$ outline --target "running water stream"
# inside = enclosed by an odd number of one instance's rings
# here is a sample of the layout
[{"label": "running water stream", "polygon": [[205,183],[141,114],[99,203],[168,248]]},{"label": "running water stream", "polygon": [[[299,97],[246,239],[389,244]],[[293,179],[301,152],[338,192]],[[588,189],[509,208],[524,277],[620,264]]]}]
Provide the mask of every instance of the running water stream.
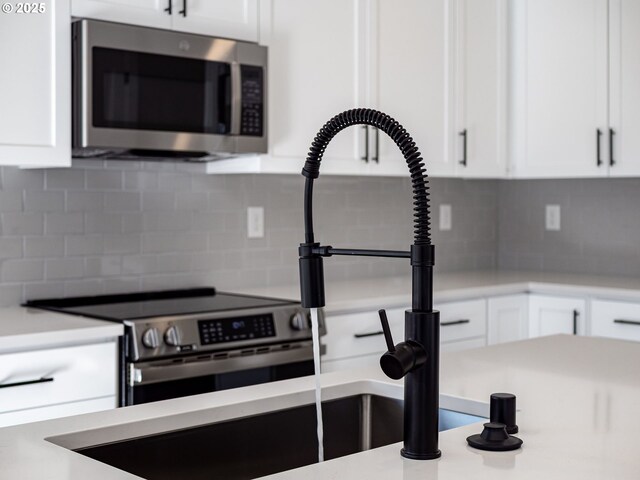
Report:
[{"label": "running water stream", "polygon": [[322,410],[321,401],[320,366],[320,348],[319,329],[318,308],[310,308],[311,316],[314,362],[315,384],[315,398],[316,406],[317,426],[318,448],[318,461],[323,463],[324,459],[323,430]]}]

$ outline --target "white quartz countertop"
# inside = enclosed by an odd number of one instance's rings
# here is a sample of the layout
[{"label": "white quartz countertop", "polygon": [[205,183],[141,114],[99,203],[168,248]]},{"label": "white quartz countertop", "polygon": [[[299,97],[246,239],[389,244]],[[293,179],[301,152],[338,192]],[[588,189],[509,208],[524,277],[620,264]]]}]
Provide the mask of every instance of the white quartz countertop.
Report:
[{"label": "white quartz countertop", "polygon": [[[481,430],[479,423],[440,433],[441,459],[432,461],[405,460],[399,455],[400,443],[282,473],[269,477],[281,480],[296,479],[441,480],[480,479],[637,480],[640,476],[640,458],[636,441],[640,432],[640,344],[616,340],[561,335],[528,340],[479,349],[443,354],[441,364],[441,407],[457,399],[461,402],[487,402],[491,392],[505,391],[517,394],[519,435],[524,441],[523,449],[512,452],[483,452],[469,448],[464,438]],[[3,478],[63,480],[89,478],[93,480],[139,478],[74,452],[44,439],[90,430],[106,433],[125,429],[131,437],[213,422],[258,413],[257,404],[268,410],[288,407],[290,399],[312,403],[313,377],[301,378],[108,411],[0,429],[0,470]],[[329,373],[322,376],[323,396],[328,399],[337,388],[359,388],[374,393],[402,398],[401,384],[385,379],[377,369]]]},{"label": "white quartz countertop", "polygon": [[[521,293],[535,293],[549,295],[572,296],[588,295],[621,300],[640,301],[640,278],[618,277],[523,271],[512,271],[489,270],[446,273],[435,273],[434,278],[434,303],[438,303],[476,297],[506,295]],[[411,276],[407,275],[402,277],[381,277],[372,279],[341,281],[325,281],[326,312],[335,313],[346,311],[363,310],[382,307],[409,306],[411,301]],[[299,284],[295,283],[290,285],[245,289],[240,293],[294,299],[300,299]]]},{"label": "white quartz countertop", "polygon": [[123,334],[123,326],[117,323],[103,321],[30,308],[15,307],[0,308],[0,353],[62,345],[100,341],[117,337]]}]

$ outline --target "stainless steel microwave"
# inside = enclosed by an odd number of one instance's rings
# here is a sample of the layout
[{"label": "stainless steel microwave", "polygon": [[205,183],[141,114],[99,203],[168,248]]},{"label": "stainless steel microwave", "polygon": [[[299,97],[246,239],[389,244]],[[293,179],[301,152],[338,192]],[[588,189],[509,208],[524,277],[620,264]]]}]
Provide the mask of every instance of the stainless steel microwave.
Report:
[{"label": "stainless steel microwave", "polygon": [[267,153],[267,48],[251,43],[99,21],[81,20],[73,23],[73,152],[76,157],[138,158],[143,157],[206,160],[250,153]]}]

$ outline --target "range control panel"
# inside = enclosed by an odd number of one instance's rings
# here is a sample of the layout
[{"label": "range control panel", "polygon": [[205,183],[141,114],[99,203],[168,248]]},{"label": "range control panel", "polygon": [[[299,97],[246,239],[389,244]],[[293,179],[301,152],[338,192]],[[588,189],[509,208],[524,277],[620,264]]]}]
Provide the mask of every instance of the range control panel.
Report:
[{"label": "range control panel", "polygon": [[271,337],[276,336],[273,314],[264,314],[241,317],[201,320],[198,321],[198,327],[201,345],[209,345],[230,342]]},{"label": "range control panel", "polygon": [[241,118],[240,135],[263,136],[263,119],[264,111],[263,107],[264,103],[264,75],[262,67],[247,65],[241,65],[241,83],[242,95]]}]

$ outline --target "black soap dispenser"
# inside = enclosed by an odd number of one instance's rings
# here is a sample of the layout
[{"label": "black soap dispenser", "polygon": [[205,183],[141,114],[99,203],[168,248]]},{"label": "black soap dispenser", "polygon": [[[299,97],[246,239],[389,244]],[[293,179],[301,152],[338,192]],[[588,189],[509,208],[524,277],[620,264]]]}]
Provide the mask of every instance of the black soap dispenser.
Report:
[{"label": "black soap dispenser", "polygon": [[495,393],[490,396],[490,422],[484,424],[483,432],[466,438],[469,446],[482,450],[491,451],[509,451],[519,449],[523,443],[521,439],[511,435],[518,432],[518,427],[516,423],[516,399],[515,395],[507,393]]}]

